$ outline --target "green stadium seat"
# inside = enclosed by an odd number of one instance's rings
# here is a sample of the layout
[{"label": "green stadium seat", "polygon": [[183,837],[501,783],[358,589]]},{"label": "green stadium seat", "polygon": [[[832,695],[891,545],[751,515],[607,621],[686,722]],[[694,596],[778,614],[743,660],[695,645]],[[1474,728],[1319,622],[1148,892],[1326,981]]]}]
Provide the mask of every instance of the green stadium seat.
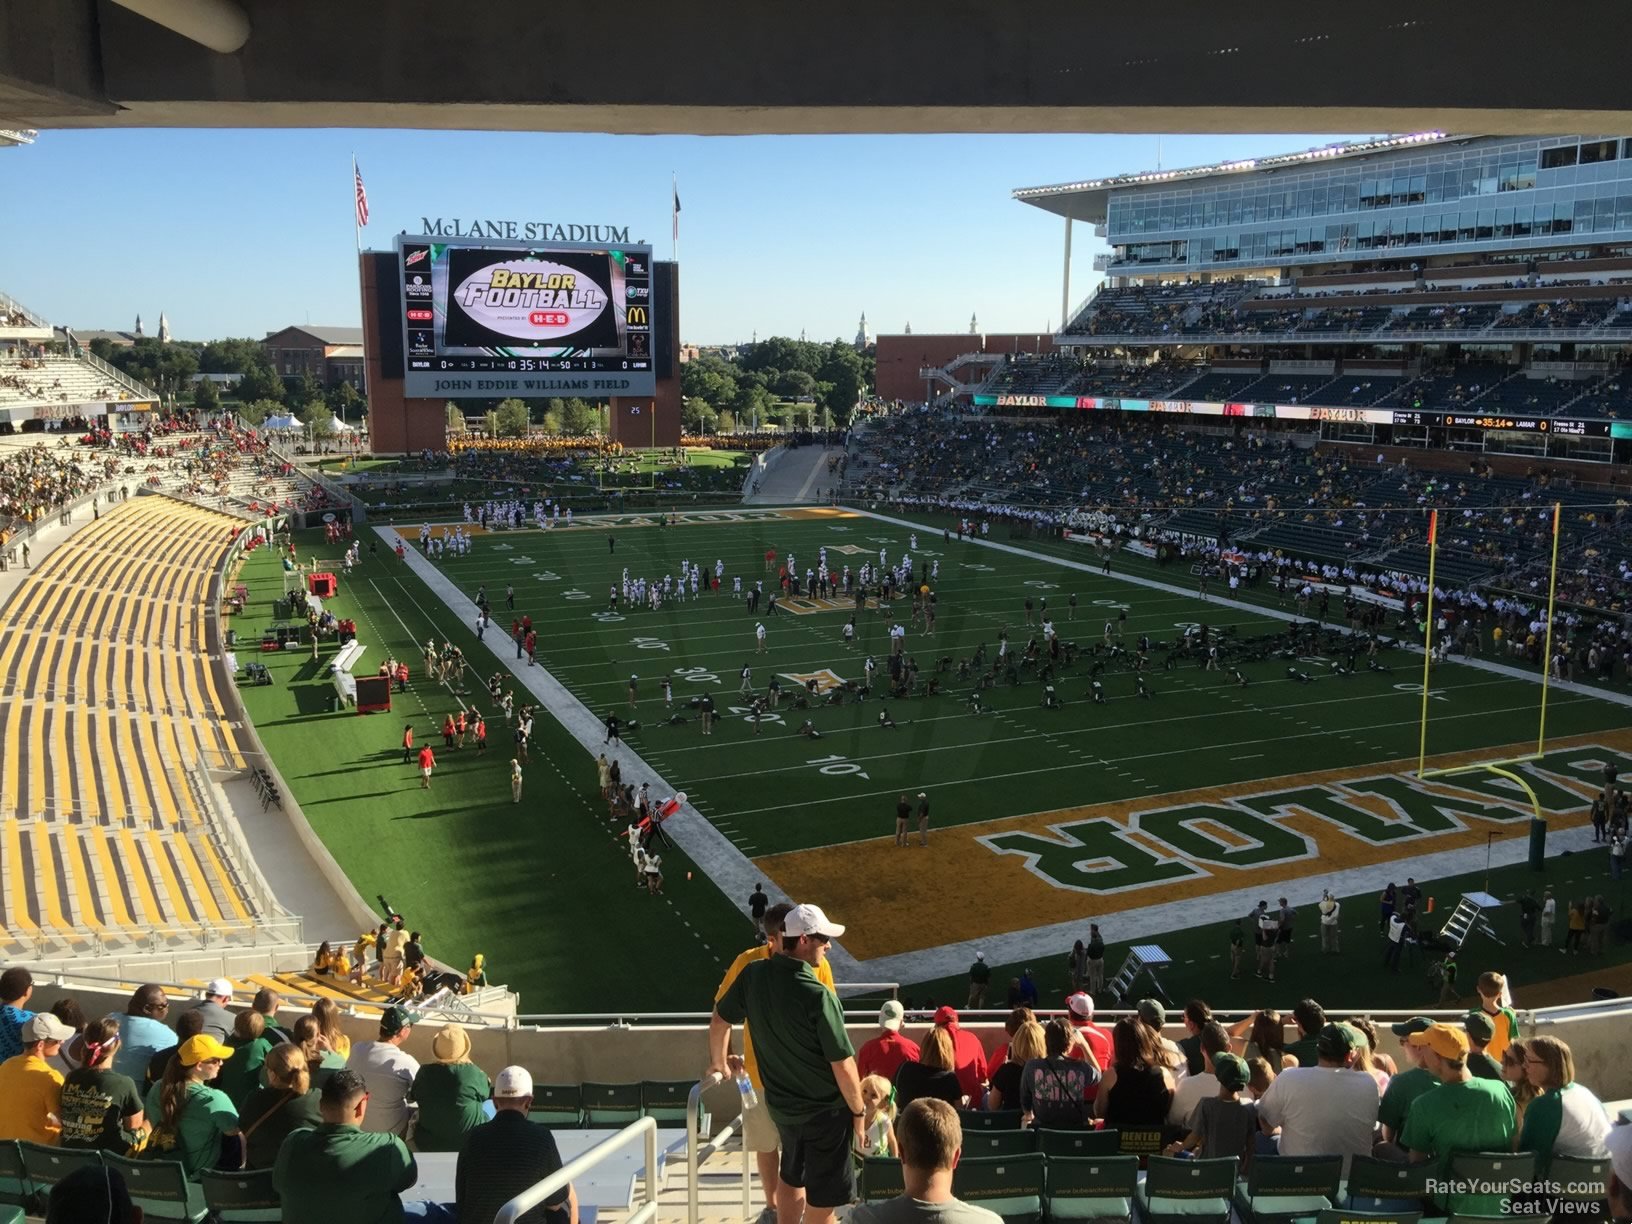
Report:
[{"label": "green stadium seat", "polygon": [[[686,1126],[689,1095],[696,1083],[685,1081],[643,1081],[640,1086],[640,1098],[642,1113],[654,1119],[661,1127]],[[709,1128],[706,1123],[707,1114],[704,1109],[704,1120],[699,1125],[700,1132],[706,1134]]]},{"label": "green stadium seat", "polygon": [[1037,1131],[1015,1129],[968,1132],[963,1133],[963,1157],[1011,1156],[1038,1151]]},{"label": "green stadium seat", "polygon": [[1022,1112],[1018,1110],[958,1110],[958,1116],[962,1130],[966,1133],[976,1130],[1019,1130],[1022,1125]]},{"label": "green stadium seat", "polygon": [[199,1178],[206,1205],[220,1224],[276,1224],[282,1217],[280,1198],[272,1183],[273,1170],[268,1169],[240,1172],[204,1171]]},{"label": "green stadium seat", "polygon": [[552,1128],[575,1129],[581,1126],[583,1121],[583,1106],[582,1087],[578,1084],[536,1084],[529,1119]]},{"label": "green stadium seat", "polygon": [[1197,1160],[1153,1156],[1148,1159],[1146,1177],[1136,1191],[1137,1215],[1144,1224],[1165,1220],[1182,1221],[1186,1224],[1230,1224],[1237,1174],[1237,1162],[1235,1157]]},{"label": "green stadium seat", "polygon": [[1235,1204],[1243,1224],[1290,1224],[1297,1220],[1312,1220],[1320,1211],[1333,1208],[1340,1193],[1342,1158],[1338,1156],[1262,1156],[1254,1158],[1246,1185],[1236,1187]]},{"label": "green stadium seat", "polygon": [[1045,1216],[1052,1221],[1131,1221],[1139,1170],[1137,1158],[1129,1156],[1064,1156],[1048,1155],[1045,1162]]},{"label": "green stadium seat", "polygon": [[585,1082],[582,1086],[584,1125],[590,1129],[620,1128],[638,1120],[641,1115],[642,1090],[640,1083],[618,1084]]},{"label": "green stadium seat", "polygon": [[18,1142],[14,1140],[0,1142],[0,1205],[13,1206],[30,1206],[33,1198],[33,1188],[28,1176]]},{"label": "green stadium seat", "polygon": [[132,1201],[141,1208],[145,1220],[174,1220],[197,1224],[209,1214],[201,1185],[188,1180],[184,1167],[180,1162],[127,1158],[104,1153],[104,1164],[120,1173],[125,1179]]},{"label": "green stadium seat", "polygon": [[68,1149],[55,1146],[37,1144],[27,1141],[19,1141],[17,1145],[26,1173],[27,1179],[35,1193],[42,1195],[64,1177],[84,1166],[101,1167],[103,1155],[96,1149]]},{"label": "green stadium seat", "polygon": [[868,1156],[863,1159],[860,1182],[860,1195],[863,1202],[885,1201],[898,1197],[905,1192],[903,1168],[899,1159],[892,1157]]},{"label": "green stadium seat", "polygon": [[1057,1157],[1113,1156],[1121,1153],[1120,1134],[1117,1129],[1095,1130],[1037,1129],[1039,1149],[1050,1159]]},{"label": "green stadium seat", "polygon": [[1401,1163],[1384,1161],[1368,1156],[1353,1156],[1342,1194],[1345,1206],[1350,1210],[1372,1212],[1422,1212],[1427,1199],[1427,1181],[1432,1168],[1427,1162]]},{"label": "green stadium seat", "polygon": [[1574,1202],[1593,1202],[1606,1201],[1608,1192],[1607,1183],[1611,1166],[1608,1158],[1589,1158],[1555,1155],[1550,1158],[1546,1180],[1552,1185],[1558,1187],[1557,1197]]},{"label": "green stadium seat", "polygon": [[26,1217],[22,1207],[15,1205],[0,1206],[0,1224],[25,1224]]},{"label": "green stadium seat", "polygon": [[[1450,1180],[1458,1183],[1494,1188],[1509,1184],[1517,1188],[1534,1181],[1537,1162],[1537,1154],[1528,1152],[1453,1153],[1450,1166]],[[1502,1195],[1494,1190],[1489,1194],[1452,1194],[1447,1206],[1451,1214],[1501,1215],[1502,1211]]]},{"label": "green stadium seat", "polygon": [[1044,1157],[1036,1152],[1007,1156],[970,1157],[966,1152],[953,1173],[953,1193],[960,1200],[980,1206],[1001,1216],[1007,1224],[1040,1224],[1044,1183]]}]

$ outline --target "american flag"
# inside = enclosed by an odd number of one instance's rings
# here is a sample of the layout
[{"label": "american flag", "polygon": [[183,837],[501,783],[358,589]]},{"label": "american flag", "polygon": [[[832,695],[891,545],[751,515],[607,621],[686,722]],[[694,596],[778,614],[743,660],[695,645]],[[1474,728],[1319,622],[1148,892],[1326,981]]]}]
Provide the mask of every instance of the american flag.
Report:
[{"label": "american flag", "polygon": [[679,235],[679,230],[681,206],[680,199],[678,195],[677,182],[673,186],[672,229],[672,239],[677,242]]},{"label": "american flag", "polygon": [[354,174],[356,225],[360,227],[368,225],[369,209],[365,186],[359,170],[354,159]]}]

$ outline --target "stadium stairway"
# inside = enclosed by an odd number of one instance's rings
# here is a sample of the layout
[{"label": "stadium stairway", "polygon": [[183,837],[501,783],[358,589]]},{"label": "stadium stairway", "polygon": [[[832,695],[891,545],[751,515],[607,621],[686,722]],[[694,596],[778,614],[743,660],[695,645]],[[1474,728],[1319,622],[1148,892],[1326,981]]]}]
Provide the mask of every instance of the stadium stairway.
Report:
[{"label": "stadium stairway", "polygon": [[794,448],[778,447],[766,456],[766,469],[742,500],[747,505],[785,505],[816,500],[816,490],[828,491],[839,486],[840,476],[827,470],[829,460],[844,453],[842,449],[817,446],[800,446]]}]

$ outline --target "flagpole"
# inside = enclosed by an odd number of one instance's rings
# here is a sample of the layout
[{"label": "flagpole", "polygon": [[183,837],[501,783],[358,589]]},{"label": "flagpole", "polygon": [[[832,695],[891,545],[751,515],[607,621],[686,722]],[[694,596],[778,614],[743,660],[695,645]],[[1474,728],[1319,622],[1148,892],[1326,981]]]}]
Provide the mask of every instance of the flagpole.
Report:
[{"label": "flagpole", "polygon": [[[361,254],[360,231],[360,219],[358,215],[356,196],[356,185],[359,177],[355,152],[351,154],[352,174],[350,185],[352,196],[354,223],[354,247],[357,254]],[[361,292],[361,282],[359,278],[360,294]]]}]

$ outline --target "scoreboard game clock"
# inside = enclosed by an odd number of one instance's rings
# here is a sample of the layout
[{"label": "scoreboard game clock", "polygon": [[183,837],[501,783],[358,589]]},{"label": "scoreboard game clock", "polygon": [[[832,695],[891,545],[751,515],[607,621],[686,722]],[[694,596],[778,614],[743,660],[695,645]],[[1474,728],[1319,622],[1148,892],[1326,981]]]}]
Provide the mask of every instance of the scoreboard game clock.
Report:
[{"label": "scoreboard game clock", "polygon": [[654,395],[652,256],[650,246],[625,244],[617,246],[443,239],[403,235],[396,240],[401,277],[406,391],[410,397],[634,397]]}]

